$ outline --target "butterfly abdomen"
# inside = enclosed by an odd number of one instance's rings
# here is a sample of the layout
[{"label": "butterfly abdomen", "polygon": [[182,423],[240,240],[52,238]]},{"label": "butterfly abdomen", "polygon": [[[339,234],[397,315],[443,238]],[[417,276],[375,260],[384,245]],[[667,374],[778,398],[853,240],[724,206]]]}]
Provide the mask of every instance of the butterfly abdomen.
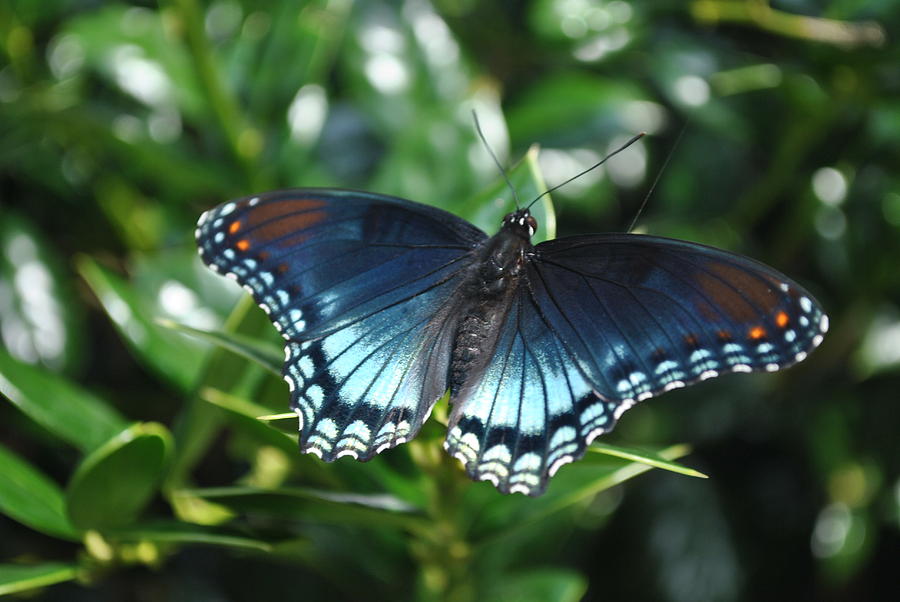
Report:
[{"label": "butterfly abdomen", "polygon": [[465,382],[467,375],[472,373],[477,365],[489,354],[490,334],[493,326],[488,315],[482,312],[474,312],[466,315],[461,321],[454,340],[451,363],[450,386],[451,394],[455,394]]},{"label": "butterfly abdomen", "polygon": [[505,318],[521,277],[526,247],[531,247],[529,242],[506,231],[502,231],[484,243],[479,251],[460,290],[459,307],[461,316],[454,339],[450,371],[450,385],[451,395],[456,394],[467,381],[476,380],[494,351],[500,326]]}]

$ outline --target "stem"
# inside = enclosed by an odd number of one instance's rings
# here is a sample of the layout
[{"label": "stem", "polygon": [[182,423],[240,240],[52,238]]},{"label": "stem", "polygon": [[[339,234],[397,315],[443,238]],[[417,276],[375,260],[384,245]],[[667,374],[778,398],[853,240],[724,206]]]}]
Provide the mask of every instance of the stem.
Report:
[{"label": "stem", "polygon": [[782,36],[846,46],[868,45],[881,46],[885,41],[885,33],[880,24],[871,21],[854,23],[832,19],[792,14],[773,9],[769,5],[767,0],[697,0],[691,4],[691,12],[697,20],[713,24],[721,22],[729,22],[754,25],[762,29]]},{"label": "stem", "polygon": [[261,133],[245,123],[236,100],[225,85],[218,70],[209,41],[205,33],[202,11],[195,0],[170,0],[180,16],[184,29],[183,34],[204,93],[226,141],[233,159],[244,173],[246,183],[250,191],[263,189],[255,160],[262,148]]},{"label": "stem", "polygon": [[431,529],[426,533],[421,533],[411,547],[420,567],[420,597],[424,600],[462,602],[473,600],[475,595],[474,585],[469,570],[469,563],[472,555],[470,543],[466,539],[459,517],[460,499],[465,483],[460,476],[456,461],[443,451],[438,438],[427,441],[410,443],[413,460],[427,476],[429,487],[429,498],[426,510],[431,522]]}]

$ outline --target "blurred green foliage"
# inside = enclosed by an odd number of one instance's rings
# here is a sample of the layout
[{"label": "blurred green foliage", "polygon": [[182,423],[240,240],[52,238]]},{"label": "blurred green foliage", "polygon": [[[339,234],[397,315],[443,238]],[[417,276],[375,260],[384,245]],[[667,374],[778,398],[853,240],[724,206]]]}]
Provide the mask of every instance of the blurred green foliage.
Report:
[{"label": "blurred green foliage", "polygon": [[[888,33],[900,31],[900,9],[892,2],[712,0],[671,3],[616,0],[537,0],[499,3],[458,0],[163,1],[159,5],[85,0],[9,1],[0,5],[0,388],[9,403],[0,404],[0,594],[26,592],[46,600],[117,599],[174,600],[267,599],[628,600],[885,599],[897,594],[895,568],[900,558],[900,86],[900,51]],[[291,422],[256,418],[286,411],[287,389],[272,371],[275,331],[235,286],[207,272],[197,260],[191,233],[201,210],[242,194],[289,186],[343,186],[394,194],[447,208],[492,232],[511,200],[471,126],[471,109],[478,110],[490,145],[509,164],[520,195],[529,197],[591,164],[639,130],[650,134],[614,160],[557,192],[538,214],[542,235],[621,229],[661,175],[637,230],[722,246],[766,261],[809,287],[829,311],[833,331],[807,362],[783,374],[728,377],[667,395],[631,411],[598,451],[561,471],[542,498],[502,497],[489,485],[470,483],[441,449],[441,410],[416,440],[363,465],[346,459],[329,466],[298,453]],[[622,487],[624,481],[686,454],[674,441],[690,441],[696,450],[686,461],[712,477],[701,481],[657,470]]]}]

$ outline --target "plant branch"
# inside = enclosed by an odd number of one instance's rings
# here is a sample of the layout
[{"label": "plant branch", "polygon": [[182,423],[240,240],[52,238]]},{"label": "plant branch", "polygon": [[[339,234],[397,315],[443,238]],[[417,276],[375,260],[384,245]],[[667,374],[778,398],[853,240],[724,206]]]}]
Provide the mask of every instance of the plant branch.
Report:
[{"label": "plant branch", "polygon": [[244,173],[248,191],[261,189],[255,158],[259,155],[262,146],[261,135],[258,131],[247,124],[241,115],[238,103],[221,78],[214,56],[204,29],[204,18],[196,0],[170,0],[180,18],[185,40],[193,61],[193,65],[209,104],[227,143],[234,160]]},{"label": "plant branch", "polygon": [[881,24],[871,21],[854,23],[832,19],[791,14],[771,8],[767,0],[697,0],[691,4],[691,12],[698,21],[713,24],[726,22],[754,25],[766,31],[784,36],[844,46],[857,46],[861,45],[880,46],[884,44],[886,36]]}]

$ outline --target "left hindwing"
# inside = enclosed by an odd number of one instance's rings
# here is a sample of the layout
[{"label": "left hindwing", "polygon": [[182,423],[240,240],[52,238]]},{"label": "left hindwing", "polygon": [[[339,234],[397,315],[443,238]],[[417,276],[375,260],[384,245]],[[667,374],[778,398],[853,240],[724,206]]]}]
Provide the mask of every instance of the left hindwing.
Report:
[{"label": "left hindwing", "polygon": [[211,268],[238,281],[265,311],[286,340],[283,372],[291,390],[291,403],[301,420],[300,447],[329,461],[346,454],[364,460],[415,435],[436,400],[445,392],[454,319],[449,309],[473,248],[486,237],[479,229],[444,211],[392,197],[347,191],[307,189],[275,192],[225,203],[202,216],[196,234],[202,258]]},{"label": "left hindwing", "polygon": [[558,466],[580,457],[593,438],[610,430],[623,412],[640,400],[728,372],[776,371],[802,360],[820,341],[829,324],[826,316],[810,294],[780,273],[748,258],[697,244],[649,236],[617,234],[563,238],[536,245],[481,383],[456,403],[447,444],[474,478],[493,481],[503,492],[516,491],[539,495]]}]

